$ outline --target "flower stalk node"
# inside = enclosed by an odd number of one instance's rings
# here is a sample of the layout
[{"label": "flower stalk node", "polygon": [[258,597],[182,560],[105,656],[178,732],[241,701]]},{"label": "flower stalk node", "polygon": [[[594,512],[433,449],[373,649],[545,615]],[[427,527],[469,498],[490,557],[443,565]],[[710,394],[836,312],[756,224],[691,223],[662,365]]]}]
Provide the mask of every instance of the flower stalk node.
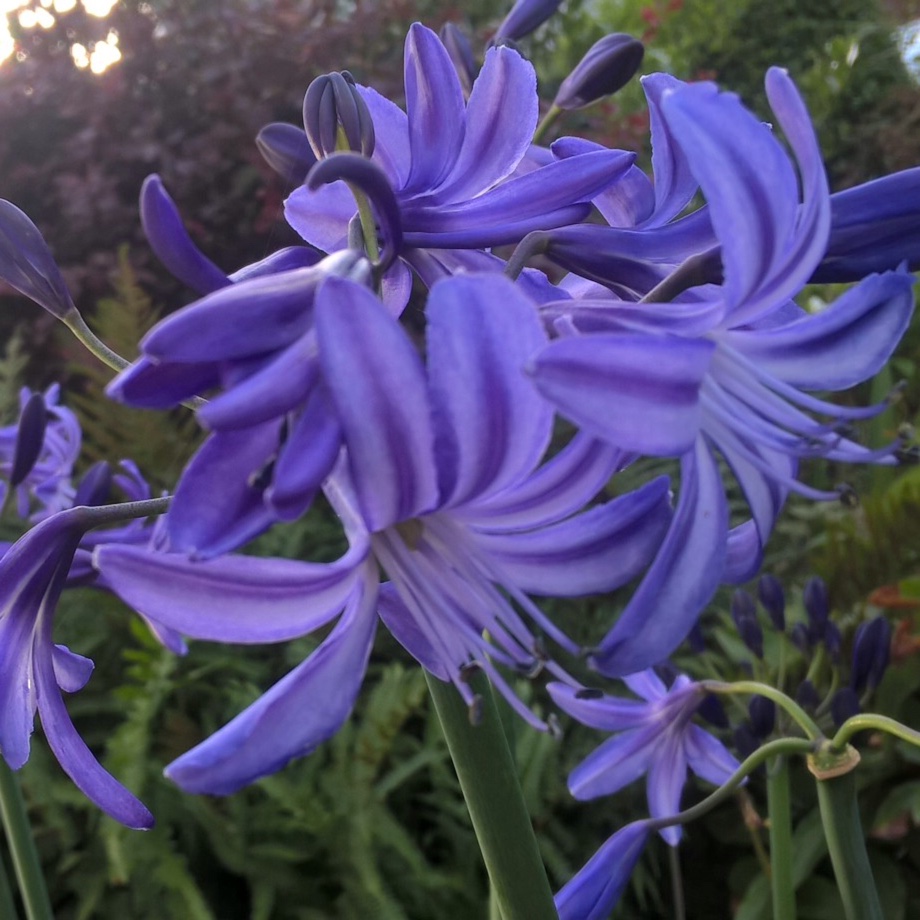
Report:
[{"label": "flower stalk node", "polygon": [[809,771],[821,782],[845,775],[857,767],[861,759],[859,752],[852,746],[848,744],[842,749],[836,749],[830,741],[824,741],[816,751],[808,755],[806,761]]}]

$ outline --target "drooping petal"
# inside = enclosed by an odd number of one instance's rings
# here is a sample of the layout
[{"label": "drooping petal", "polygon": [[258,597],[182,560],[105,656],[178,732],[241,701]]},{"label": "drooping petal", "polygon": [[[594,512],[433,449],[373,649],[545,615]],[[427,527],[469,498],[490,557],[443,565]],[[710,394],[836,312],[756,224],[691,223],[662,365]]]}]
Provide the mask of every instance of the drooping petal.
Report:
[{"label": "drooping petal", "polygon": [[207,439],[183,472],[167,517],[167,526],[172,550],[205,558],[235,549],[263,531],[275,521],[275,515],[265,504],[263,496],[265,486],[258,481],[280,445],[280,420],[273,420],[250,428],[216,432]]},{"label": "drooping petal", "polygon": [[[682,792],[687,776],[687,760],[683,745],[683,732],[665,729],[659,748],[649,766],[647,786],[647,795],[650,814],[652,818],[670,817],[679,813]],[[662,837],[672,846],[676,846],[680,839],[681,831],[680,826],[670,826],[660,831]]]},{"label": "drooping petal", "polygon": [[690,725],[684,737],[684,748],[690,769],[702,779],[717,786],[724,784],[740,766],[738,760],[713,736],[698,726]]},{"label": "drooping petal", "polygon": [[336,562],[325,564],[229,554],[212,560],[194,561],[183,554],[156,552],[143,547],[108,544],[96,548],[93,561],[113,592],[149,619],[192,638],[247,644],[276,642],[307,634],[331,620],[344,606],[355,585],[368,550],[366,543],[357,543]]},{"label": "drooping petal", "polygon": [[650,831],[646,822],[638,821],[624,827],[609,839],[591,858],[581,870],[556,895],[555,904],[560,920],[606,920],[622,894],[647,842]]},{"label": "drooping petal", "polygon": [[840,390],[855,385],[878,372],[887,360],[909,324],[913,309],[912,276],[899,271],[867,277],[859,284],[847,291],[823,311],[775,328],[752,330],[729,330],[720,334],[720,339],[740,351],[764,372],[775,376],[793,386],[808,389]]},{"label": "drooping petal", "polygon": [[355,199],[345,182],[338,181],[313,189],[304,185],[297,187],[284,201],[284,216],[286,221],[307,243],[329,253],[343,248],[347,236],[348,224],[357,211]]},{"label": "drooping petal", "polygon": [[573,796],[582,801],[613,794],[643,776],[657,755],[660,732],[658,726],[646,724],[642,727],[621,732],[606,740],[586,757],[569,775],[568,786]]},{"label": "drooping petal", "polygon": [[681,491],[672,524],[655,560],[618,621],[595,650],[591,660],[596,669],[609,676],[630,674],[655,665],[669,656],[688,634],[702,609],[715,592],[724,571],[728,525],[727,505],[718,468],[702,437],[697,440],[692,452],[683,456],[681,463]]},{"label": "drooping petal", "polygon": [[570,337],[553,341],[533,362],[534,379],[541,392],[567,417],[587,431],[617,446],[644,454],[663,456],[679,454],[688,449],[696,437],[700,423],[699,389],[708,369],[714,346],[710,341],[666,336],[601,334]]},{"label": "drooping petal", "polygon": [[552,431],[553,410],[523,371],[524,365],[548,341],[534,305],[508,280],[500,275],[458,276],[438,282],[430,293],[427,309],[427,348],[442,504],[458,504],[499,491],[525,478],[536,466],[548,446]]},{"label": "drooping petal", "polygon": [[415,22],[410,28],[406,39],[404,75],[411,155],[411,167],[404,191],[408,194],[433,188],[447,175],[457,158],[463,142],[466,117],[462,88],[447,51],[435,33]]},{"label": "drooping petal", "polygon": [[90,678],[94,669],[94,662],[90,659],[75,653],[61,645],[54,645],[52,652],[52,662],[54,671],[55,681],[62,690],[72,693],[81,690],[86,684]]},{"label": "drooping petal", "polygon": [[493,187],[512,173],[529,148],[538,119],[538,101],[534,67],[513,48],[497,47],[487,51],[483,66],[473,86],[466,112],[466,127],[457,159],[450,172],[434,191],[434,200],[441,203],[470,199]]},{"label": "drooping petal", "polygon": [[190,397],[204,393],[220,383],[220,368],[216,362],[206,362],[191,365],[186,363],[156,362],[142,356],[118,374],[106,387],[106,395],[110,398],[139,408],[156,409],[172,408]]},{"label": "drooping petal", "polygon": [[433,453],[433,438],[425,375],[419,356],[408,337],[378,299],[366,288],[332,278],[321,288],[316,307],[316,326],[320,344],[320,357],[327,385],[341,423],[348,452],[348,460],[361,510],[369,529],[377,531],[429,509],[437,503],[438,493]]},{"label": "drooping petal", "polygon": [[636,491],[583,512],[570,519],[532,531],[520,533],[477,534],[477,543],[486,549],[510,583],[529,593],[556,596],[578,596],[612,590],[639,575],[655,554],[671,520],[667,477],[659,477]]},{"label": "drooping petal", "polygon": [[600,693],[595,694],[560,682],[549,682],[546,689],[557,706],[584,725],[601,730],[618,732],[639,727],[649,719],[649,708],[646,703],[633,700],[607,696]]},{"label": "drooping petal", "polygon": [[165,189],[159,175],[153,174],[146,178],[142,186],[140,198],[140,213],[145,235],[154,252],[171,274],[200,294],[206,294],[229,285],[230,281],[226,274],[200,251],[187,232],[174,202]]},{"label": "drooping petal", "polygon": [[228,724],[167,767],[165,774],[186,792],[227,795],[256,780],[279,770],[291,760],[308,754],[337,731],[350,713],[364,676],[376,628],[376,577],[365,572],[363,578],[355,587],[343,614],[331,633],[309,657]]},{"label": "drooping petal", "polygon": [[316,162],[316,158],[302,128],[289,124],[276,122],[265,126],[257,135],[255,141],[260,152],[271,168],[275,170],[290,187],[302,184],[308,172]]},{"label": "drooping petal", "polygon": [[435,649],[422,629],[391,583],[387,583],[381,586],[378,598],[378,614],[386,626],[397,640],[424,668],[444,682],[450,681],[452,672],[456,667],[456,662],[452,661],[445,662]]}]

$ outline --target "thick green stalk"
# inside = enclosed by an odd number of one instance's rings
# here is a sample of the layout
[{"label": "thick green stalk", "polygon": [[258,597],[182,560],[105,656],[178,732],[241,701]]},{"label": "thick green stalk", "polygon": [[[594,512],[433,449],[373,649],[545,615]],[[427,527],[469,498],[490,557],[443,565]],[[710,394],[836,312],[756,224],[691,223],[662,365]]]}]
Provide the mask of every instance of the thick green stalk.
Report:
[{"label": "thick green stalk", "polygon": [[770,840],[771,882],[774,920],[796,920],[795,891],[793,876],[793,851],[789,770],[787,758],[780,756],[767,768],[767,788]]},{"label": "thick green stalk", "polygon": [[471,724],[469,710],[455,687],[425,673],[428,686],[446,738],[501,915],[502,920],[557,920],[558,915],[511,754],[488,680],[482,672],[473,676],[469,685],[482,700],[481,717],[475,726]]},{"label": "thick green stalk", "polygon": [[14,902],[13,895],[8,876],[6,871],[4,857],[0,853],[0,916],[9,920],[18,920],[18,913]]},{"label": "thick green stalk", "polygon": [[32,835],[31,828],[17,777],[0,756],[0,812],[28,920],[54,920],[44,878]]},{"label": "thick green stalk", "polygon": [[884,920],[870,866],[858,810],[854,771],[817,781],[819,805],[830,855],[847,920]]}]

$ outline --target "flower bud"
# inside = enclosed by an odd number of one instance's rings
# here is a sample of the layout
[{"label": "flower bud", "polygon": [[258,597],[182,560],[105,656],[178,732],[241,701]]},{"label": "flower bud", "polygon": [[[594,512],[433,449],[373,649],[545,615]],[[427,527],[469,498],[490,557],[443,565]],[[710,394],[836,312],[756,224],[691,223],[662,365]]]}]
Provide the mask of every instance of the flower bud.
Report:
[{"label": "flower bud", "polygon": [[851,687],[844,687],[837,691],[831,701],[830,711],[835,725],[839,728],[847,719],[860,713],[861,709],[858,696]]},{"label": "flower bud", "polygon": [[107,503],[110,499],[110,494],[112,483],[112,473],[110,464],[105,461],[99,461],[89,468],[79,483],[74,501],[74,506],[85,506],[92,507]]},{"label": "flower bud", "polygon": [[32,393],[22,409],[18,424],[9,482],[11,487],[16,487],[26,478],[38,459],[43,446],[47,420],[47,409],[42,393]]},{"label": "flower bud", "polygon": [[804,680],[797,689],[794,700],[808,712],[814,712],[820,704],[820,697],[813,683],[809,680]]},{"label": "flower bud", "polygon": [[812,647],[812,641],[809,628],[803,623],[795,623],[790,633],[790,638],[792,642],[800,652],[804,655],[810,654]]},{"label": "flower bud", "polygon": [[742,590],[738,590],[733,593],[731,604],[731,615],[742,641],[759,659],[763,659],[763,632],[757,619],[755,606],[753,598],[746,592]]},{"label": "flower bud", "polygon": [[869,690],[874,690],[881,681],[890,659],[891,627],[886,617],[880,616],[860,625],[857,629],[854,641],[850,686],[858,696]]},{"label": "flower bud", "polygon": [[553,15],[561,4],[561,0],[518,0],[500,25],[493,39],[493,44],[500,44],[509,41],[517,41],[533,32],[545,21]]},{"label": "flower bud", "polygon": [[[370,157],[375,148],[375,136],[373,122],[369,111],[350,73],[344,71],[319,76],[309,86],[304,99],[303,113],[306,135],[313,151],[318,159],[322,159],[344,149]],[[339,130],[344,134],[345,148],[339,146]]]},{"label": "flower bud", "polygon": [[832,621],[828,621],[825,626],[823,641],[831,662],[836,665],[839,662],[842,643],[842,638],[839,627]]},{"label": "flower bud", "polygon": [[766,573],[758,579],[757,588],[758,598],[766,611],[775,629],[781,633],[785,628],[785,597],[783,588],[781,583],[776,577]]},{"label": "flower bud", "polygon": [[757,695],[750,700],[748,707],[750,721],[753,732],[759,739],[763,739],[770,735],[774,730],[776,718],[776,707],[774,702],[763,696]]},{"label": "flower bud", "polygon": [[637,71],[644,57],[644,47],[640,41],[625,33],[613,33],[604,37],[593,45],[560,86],[553,103],[558,108],[566,110],[578,109],[616,92],[628,83]]},{"label": "flower bud", "polygon": [[256,137],[256,144],[267,164],[290,185],[299,185],[303,183],[308,172],[318,160],[303,130],[293,125],[282,123],[272,123],[263,127]]},{"label": "flower bud", "polygon": [[810,624],[809,631],[813,641],[821,641],[824,636],[825,627],[829,616],[829,599],[826,585],[820,577],[813,577],[806,583],[803,593],[803,601]]},{"label": "flower bud", "polygon": [[469,41],[464,33],[454,23],[446,22],[441,29],[438,35],[446,49],[456,71],[466,98],[471,92],[473,83],[476,77],[477,69]]}]

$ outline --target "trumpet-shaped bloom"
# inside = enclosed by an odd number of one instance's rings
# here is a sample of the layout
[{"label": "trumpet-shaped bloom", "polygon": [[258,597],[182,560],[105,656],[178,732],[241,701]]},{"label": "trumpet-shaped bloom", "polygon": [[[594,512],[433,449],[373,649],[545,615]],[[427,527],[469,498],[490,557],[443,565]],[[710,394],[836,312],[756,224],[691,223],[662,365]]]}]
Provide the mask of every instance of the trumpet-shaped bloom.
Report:
[{"label": "trumpet-shaped bloom", "polygon": [[[550,683],[547,689],[558,706],[578,721],[590,727],[615,733],[570,773],[568,784],[573,795],[581,801],[612,794],[646,774],[649,811],[652,818],[664,818],[678,814],[688,768],[699,777],[718,786],[727,781],[738,768],[740,764],[716,738],[691,721],[706,695],[704,688],[681,674],[668,689],[652,670],[648,670],[623,678],[628,688],[645,702],[606,696],[600,692],[580,690],[561,683]],[[661,829],[661,836],[673,847],[678,843],[681,835],[679,825]]]},{"label": "trumpet-shaped bloom", "polygon": [[[382,175],[365,188],[372,199],[381,197],[373,191],[383,180],[392,189],[398,214],[389,217],[401,227],[401,255],[414,264],[413,249],[470,249],[516,242],[532,230],[568,224],[582,219],[590,213],[590,200],[623,176],[633,161],[633,154],[598,149],[551,163],[525,175],[511,177],[528,152],[537,122],[538,104],[534,68],[509,46],[490,49],[467,102],[448,51],[433,32],[415,23],[407,36],[405,51],[406,113],[371,89],[362,90],[375,125],[376,145],[371,162]],[[306,186],[294,191],[284,206],[287,220],[306,241],[329,253],[344,246],[348,224],[356,212],[354,197],[342,181],[314,190]],[[354,159],[340,159],[348,174],[336,175],[332,159],[324,165],[334,178],[346,178],[361,185],[368,170],[354,171]]]},{"label": "trumpet-shaped bloom", "polygon": [[[707,83],[677,87],[662,97],[662,114],[708,200],[708,213],[721,245],[725,283],[693,289],[672,304],[580,300],[545,307],[548,316],[577,334],[554,341],[533,363],[538,388],[584,430],[626,449],[680,457],[682,486],[672,527],[653,566],[617,623],[596,649],[593,662],[606,674],[624,675],[664,660],[683,639],[720,581],[746,581],[759,567],[763,546],[790,489],[821,500],[838,496],[808,488],[795,478],[800,458],[818,457],[847,462],[893,462],[893,447],[871,451],[842,436],[838,425],[876,414],[881,408],[839,408],[804,391],[846,389],[881,369],[909,323],[913,305],[910,276],[899,272],[870,276],[821,313],[809,316],[789,300],[808,280],[825,252],[830,224],[829,196],[813,129],[800,97],[785,72],[773,69],[766,80],[770,101],[798,161],[802,191],[792,162],[773,135],[734,97]],[[754,519],[730,532],[727,503],[715,455],[723,456],[747,498]],[[830,422],[812,419],[811,412],[826,416]]]},{"label": "trumpet-shaped bloom", "polygon": [[551,435],[553,413],[520,370],[526,359],[547,341],[534,306],[508,280],[489,274],[441,281],[430,294],[427,330],[428,375],[412,342],[381,302],[364,287],[331,278],[317,294],[316,329],[323,375],[346,447],[324,490],[345,524],[352,549],[335,564],[319,565],[229,556],[196,563],[177,553],[152,553],[129,546],[104,546],[96,552],[96,564],[108,584],[149,618],[191,636],[241,642],[276,641],[317,627],[344,613],[316,652],[234,721],[174,763],[167,772],[186,790],[227,793],[306,753],[338,729],[359,690],[378,617],[419,662],[440,679],[452,682],[472,708],[476,702],[465,679],[470,667],[481,667],[526,720],[545,727],[514,695],[498,667],[529,675],[544,666],[564,680],[564,672],[544,655],[531,623],[570,652],[578,648],[539,611],[528,595],[571,596],[607,590],[636,576],[650,559],[670,521],[667,481],[659,478],[636,492],[584,509],[623,459],[618,451],[581,436],[541,466]]},{"label": "trumpet-shaped bloom", "polygon": [[54,611],[81,539],[94,521],[91,509],[79,507],[53,514],[35,526],[0,558],[0,751],[11,768],[18,769],[28,760],[31,731],[37,710],[49,745],[67,774],[82,791],[105,812],[130,827],[146,828],[154,822],[147,809],[103,768],[79,736],[66,711],[61,692],[77,692],[87,683],[93,668],[93,662],[52,641]]}]

